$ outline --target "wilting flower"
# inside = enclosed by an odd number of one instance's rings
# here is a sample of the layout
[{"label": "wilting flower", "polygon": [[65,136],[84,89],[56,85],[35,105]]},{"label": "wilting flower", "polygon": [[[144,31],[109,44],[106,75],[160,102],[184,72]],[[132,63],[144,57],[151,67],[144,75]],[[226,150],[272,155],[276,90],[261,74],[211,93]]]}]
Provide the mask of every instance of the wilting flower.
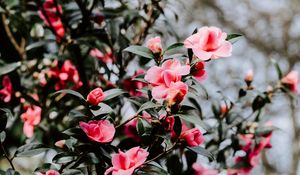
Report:
[{"label": "wilting flower", "polygon": [[150,38],[147,42],[147,47],[154,53],[162,53],[163,48],[162,50],[161,38],[159,37],[153,37],[155,38]]},{"label": "wilting flower", "polygon": [[97,105],[102,101],[105,99],[105,95],[101,88],[97,88],[93,90],[88,94],[87,98],[87,102],[92,105],[96,106]]},{"label": "wilting flower", "polygon": [[115,154],[112,155],[112,164],[113,166],[106,170],[105,175],[107,175],[111,173],[114,175],[132,175],[135,169],[139,167],[146,161],[147,157],[149,154],[146,150],[139,147],[135,147],[125,152],[123,152],[120,150],[119,149],[119,153]]},{"label": "wilting flower", "polygon": [[152,91],[152,95],[154,99],[158,100],[163,99],[167,100],[170,104],[176,103],[180,103],[183,99],[186,94],[187,94],[188,86],[182,82],[181,81],[181,76],[189,74],[190,70],[190,66],[189,65],[181,66],[180,62],[177,60],[168,60],[162,64],[162,67],[155,66],[150,68],[147,72],[145,76],[145,80],[149,82],[153,86]]},{"label": "wilting flower", "polygon": [[226,33],[222,32],[219,28],[215,27],[203,27],[198,30],[198,32],[187,38],[184,42],[184,46],[187,48],[192,49],[193,53],[200,59],[203,60],[216,59],[222,57],[227,57],[231,56],[232,48],[232,44],[228,41],[226,41],[227,35]]},{"label": "wilting flower", "polygon": [[60,5],[56,6],[54,1],[52,0],[46,0],[42,6],[43,10],[41,9],[40,8],[38,12],[40,17],[48,27],[52,27],[55,32],[60,38],[57,38],[58,41],[59,39],[64,37],[65,31],[63,25],[63,24],[60,18],[57,14],[58,12],[61,13],[62,13],[62,9]]},{"label": "wilting flower", "polygon": [[112,141],[115,133],[115,130],[114,125],[107,120],[101,120],[97,121],[93,120],[94,121],[89,121],[88,123],[82,122],[79,124],[81,128],[91,140],[102,143],[107,143]]},{"label": "wilting flower", "polygon": [[291,71],[291,72],[286,75],[286,76],[281,79],[282,84],[292,91],[292,92],[297,93],[298,89],[298,72],[296,71]]},{"label": "wilting flower", "polygon": [[192,128],[194,129],[190,129],[182,132],[180,136],[180,139],[184,140],[187,145],[193,147],[198,146],[204,142],[204,138],[201,132],[198,128]]},{"label": "wilting flower", "polygon": [[96,58],[107,64],[108,63],[112,63],[114,59],[114,57],[112,51],[109,49],[107,49],[107,53],[105,53],[105,54],[101,52],[101,51],[96,48],[95,48],[91,50],[90,53],[91,56]]},{"label": "wilting flower", "polygon": [[3,87],[0,91],[0,99],[7,103],[11,100],[12,93],[13,89],[12,88],[12,84],[10,78],[8,76],[4,76],[2,82]]},{"label": "wilting flower", "polygon": [[194,78],[195,77],[198,81],[204,80],[206,75],[206,72],[204,68],[205,68],[205,63],[203,62],[198,62],[196,63],[195,63],[191,69],[191,76],[192,74]]},{"label": "wilting flower", "polygon": [[60,175],[60,173],[54,170],[50,170],[45,173],[38,172],[37,175]]},{"label": "wilting flower", "polygon": [[32,137],[34,132],[34,126],[38,125],[40,123],[41,119],[41,115],[42,109],[40,107],[33,105],[26,107],[27,108],[25,112],[20,116],[21,118],[24,122],[23,130],[24,134],[28,137]]},{"label": "wilting flower", "polygon": [[208,169],[200,165],[201,164],[194,163],[192,166],[194,171],[194,175],[217,175],[218,173],[218,171],[213,169]]},{"label": "wilting flower", "polygon": [[144,73],[144,70],[142,69],[138,69],[140,70],[137,70],[133,76],[124,80],[123,81],[123,88],[128,91],[131,96],[142,96],[143,94],[142,92],[138,91],[137,90],[141,89],[146,86],[147,86],[147,83],[146,83],[139,81],[133,79],[136,77]]}]

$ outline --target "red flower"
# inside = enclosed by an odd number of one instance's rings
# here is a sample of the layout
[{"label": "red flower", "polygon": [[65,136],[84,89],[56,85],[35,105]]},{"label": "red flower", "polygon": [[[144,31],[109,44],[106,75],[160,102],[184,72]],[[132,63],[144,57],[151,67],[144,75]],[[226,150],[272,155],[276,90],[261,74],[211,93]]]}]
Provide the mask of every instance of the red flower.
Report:
[{"label": "red flower", "polygon": [[286,76],[281,79],[282,84],[291,90],[292,92],[297,93],[298,89],[298,72],[296,71],[291,71],[291,72],[286,75]]},{"label": "red flower", "polygon": [[4,76],[2,82],[3,87],[0,91],[0,99],[7,103],[11,100],[12,93],[13,89],[12,88],[12,84],[10,78],[8,76]]},{"label": "red flower", "polygon": [[87,102],[92,105],[96,106],[97,105],[102,101],[105,99],[105,95],[101,88],[97,88],[93,90],[88,94],[87,98]]},{"label": "red flower", "polygon": [[43,5],[42,7],[44,10],[44,11],[41,9],[40,8],[38,12],[40,17],[48,27],[52,27],[55,32],[58,35],[57,40],[60,41],[60,38],[63,38],[65,33],[65,31],[62,22],[60,18],[57,14],[58,12],[61,13],[62,13],[62,9],[60,5],[58,5],[58,9],[56,6],[54,1],[52,0],[46,0]]},{"label": "red flower", "polygon": [[188,146],[189,146],[193,147],[198,146],[204,142],[204,138],[201,132],[198,128],[192,128],[194,129],[190,129],[186,131],[183,131],[180,136],[180,139],[184,140]]},{"label": "red flower", "polygon": [[206,76],[206,72],[204,68],[205,68],[205,63],[203,62],[198,62],[194,64],[194,65],[191,69],[191,75],[192,75],[199,81],[204,80]]},{"label": "red flower", "polygon": [[144,94],[141,92],[136,90],[141,89],[146,86],[147,86],[147,83],[146,83],[139,81],[133,80],[135,77],[144,73],[144,70],[142,69],[138,69],[140,70],[137,70],[133,76],[124,80],[123,81],[123,88],[127,91],[128,91],[131,96],[141,96]]}]

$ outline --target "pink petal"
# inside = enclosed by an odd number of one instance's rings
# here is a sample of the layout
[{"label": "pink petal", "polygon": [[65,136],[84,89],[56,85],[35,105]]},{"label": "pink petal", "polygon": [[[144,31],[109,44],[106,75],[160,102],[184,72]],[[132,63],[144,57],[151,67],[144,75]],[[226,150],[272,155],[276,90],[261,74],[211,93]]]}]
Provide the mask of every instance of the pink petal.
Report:
[{"label": "pink petal", "polygon": [[33,136],[34,130],[34,126],[29,124],[28,122],[25,122],[23,128],[23,132],[25,135],[25,136],[29,138]]},{"label": "pink petal", "polygon": [[147,71],[145,76],[144,79],[150,83],[158,85],[158,84],[162,82],[161,74],[163,70],[162,69],[162,68],[155,66],[153,67],[152,67]]},{"label": "pink petal", "polygon": [[232,50],[232,44],[230,42],[226,41],[221,45],[221,47],[217,49],[217,50],[213,52],[214,58],[224,57],[228,57],[231,56]]},{"label": "pink petal", "polygon": [[166,98],[168,90],[168,88],[166,86],[162,85],[161,86],[157,86],[152,88],[152,95],[155,100],[158,100]]},{"label": "pink petal", "polygon": [[209,60],[211,58],[213,54],[211,52],[207,52],[199,49],[193,48],[193,51],[196,56],[201,60],[206,61],[204,60]]}]

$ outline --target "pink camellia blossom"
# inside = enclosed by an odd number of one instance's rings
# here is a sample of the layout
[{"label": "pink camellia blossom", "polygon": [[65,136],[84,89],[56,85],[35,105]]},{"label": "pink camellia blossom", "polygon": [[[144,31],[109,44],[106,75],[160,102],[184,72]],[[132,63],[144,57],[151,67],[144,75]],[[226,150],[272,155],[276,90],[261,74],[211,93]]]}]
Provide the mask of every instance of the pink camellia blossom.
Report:
[{"label": "pink camellia blossom", "polygon": [[149,154],[146,150],[139,147],[134,147],[125,152],[123,152],[120,150],[119,149],[119,153],[115,154],[112,155],[112,164],[113,166],[106,170],[105,175],[112,173],[112,175],[132,175],[135,169],[139,167],[146,161],[147,157]]},{"label": "pink camellia blossom", "polygon": [[191,69],[191,75],[197,79],[199,81],[200,81],[204,80],[206,76],[206,72],[204,68],[205,68],[205,62],[197,62]]},{"label": "pink camellia blossom", "polygon": [[41,120],[41,115],[42,109],[40,107],[33,105],[26,107],[26,112],[25,112],[20,116],[21,118],[24,122],[23,131],[26,136],[30,138],[31,137],[33,136],[34,130],[34,126],[39,124]]},{"label": "pink camellia blossom", "polygon": [[0,91],[0,99],[7,103],[11,100],[12,92],[13,91],[12,84],[10,79],[7,75],[3,77],[2,83],[3,87]]},{"label": "pink camellia blossom", "polygon": [[228,41],[226,41],[227,35],[226,33],[222,32],[219,28],[215,27],[203,27],[198,30],[198,32],[187,38],[184,42],[184,46],[187,48],[192,49],[193,53],[200,59],[203,60],[216,59],[222,57],[227,57],[231,56],[232,48],[232,44]]},{"label": "pink camellia blossom", "polygon": [[146,44],[149,49],[154,53],[162,53],[163,49],[162,50],[161,38],[157,36],[157,37],[150,38],[147,42],[147,44]]},{"label": "pink camellia blossom", "polygon": [[194,163],[192,166],[194,171],[194,175],[217,175],[218,173],[218,171],[213,169],[208,169],[200,165],[201,164]]},{"label": "pink camellia blossom", "polygon": [[[170,116],[166,117],[166,118],[164,117],[167,115],[162,115],[159,117],[161,121],[163,118],[162,125],[163,124],[165,131],[172,131],[173,129],[173,125],[174,127],[175,120],[174,116]],[[163,117],[164,118],[165,118],[164,120]]]},{"label": "pink camellia blossom", "polygon": [[177,60],[168,60],[162,64],[162,67],[155,66],[150,68],[146,73],[145,78],[145,80],[149,82],[153,86],[152,90],[152,94],[153,98],[157,100],[164,99],[168,101],[168,103],[172,105],[172,104],[181,102],[186,94],[187,94],[188,86],[182,82],[181,81],[181,76],[189,74],[190,70],[190,66],[189,65],[181,66],[180,62]]},{"label": "pink camellia blossom", "polygon": [[110,49],[108,50],[106,54],[102,53],[101,51],[96,48],[95,48],[91,50],[89,54],[90,54],[90,56],[97,58],[97,59],[102,61],[103,62],[107,64],[108,63],[112,63],[114,59],[113,54]]},{"label": "pink camellia blossom", "polygon": [[62,13],[62,8],[59,4],[57,9],[54,1],[52,0],[46,0],[43,5],[43,10],[41,9],[40,8],[38,12],[40,17],[44,22],[46,26],[51,27],[52,27],[58,37],[57,40],[60,41],[60,38],[63,38],[65,33],[65,31],[63,25],[63,24],[60,18],[57,14],[58,12],[61,13]]},{"label": "pink camellia blossom", "polygon": [[96,88],[89,93],[87,97],[87,102],[92,105],[96,106],[97,105],[102,101],[105,99],[105,95],[102,89],[98,87],[99,88]]},{"label": "pink camellia blossom", "polygon": [[204,142],[204,138],[201,132],[198,128],[192,128],[194,129],[190,129],[181,133],[180,138],[181,139],[185,141],[187,145],[193,147],[198,146]]},{"label": "pink camellia blossom", "polygon": [[146,83],[139,81],[133,79],[139,75],[143,74],[145,71],[142,69],[138,69],[133,76],[124,80],[123,79],[122,85],[123,83],[123,88],[128,91],[131,96],[142,96],[143,94],[142,92],[138,91],[137,90],[141,89],[146,86],[147,86],[147,83]]},{"label": "pink camellia blossom", "polygon": [[102,143],[107,143],[112,141],[115,133],[115,130],[114,125],[107,120],[102,120],[96,121],[95,120],[91,121],[87,122],[89,123],[81,122],[79,124],[81,128],[91,140]]},{"label": "pink camellia blossom", "polygon": [[37,175],[60,175],[60,173],[54,170],[49,170],[45,173],[38,172]]},{"label": "pink camellia blossom", "polygon": [[297,93],[298,91],[298,84],[299,80],[298,79],[298,72],[294,70],[295,71],[292,71],[286,75],[286,76],[281,79],[282,84],[292,91],[292,92]]}]

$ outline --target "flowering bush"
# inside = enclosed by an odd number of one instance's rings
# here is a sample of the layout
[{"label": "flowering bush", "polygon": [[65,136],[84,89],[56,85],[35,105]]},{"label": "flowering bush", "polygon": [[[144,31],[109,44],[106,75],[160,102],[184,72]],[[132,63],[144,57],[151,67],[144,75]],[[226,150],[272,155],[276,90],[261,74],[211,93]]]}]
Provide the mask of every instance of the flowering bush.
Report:
[{"label": "flowering bush", "polygon": [[[274,63],[279,76],[278,82],[271,82],[267,90],[259,91],[251,82],[255,80],[252,71],[248,72],[235,100],[223,98],[216,103],[209,95],[202,80],[208,77],[205,66],[209,64],[219,64],[217,59],[229,59],[234,51],[232,43],[242,35],[227,33],[216,27],[201,27],[182,42],[164,46],[163,42],[165,38],[158,36],[146,39],[157,19],[164,14],[162,2],[152,1],[131,5],[119,0],[112,7],[105,0],[85,2],[81,0],[67,1],[51,0],[39,1],[18,2],[14,4],[9,2],[1,2],[0,11],[4,19],[9,19],[9,23],[5,23],[7,30],[18,29],[10,38],[19,54],[19,60],[13,61],[2,58],[0,70],[2,84],[0,92],[1,114],[0,123],[1,151],[11,167],[1,170],[1,174],[18,174],[19,168],[14,165],[14,160],[20,157],[31,157],[42,153],[51,157],[50,161],[35,162],[38,168],[31,170],[38,175],[97,174],[129,175],[134,174],[205,174],[214,175],[222,172],[233,175],[250,173],[253,168],[258,165],[261,152],[271,147],[272,132],[275,128],[267,119],[263,112],[266,106],[271,104],[273,96],[282,92],[293,97],[297,93],[298,73],[294,71],[284,76],[276,62]],[[208,113],[203,113],[201,108],[210,109]]]}]

